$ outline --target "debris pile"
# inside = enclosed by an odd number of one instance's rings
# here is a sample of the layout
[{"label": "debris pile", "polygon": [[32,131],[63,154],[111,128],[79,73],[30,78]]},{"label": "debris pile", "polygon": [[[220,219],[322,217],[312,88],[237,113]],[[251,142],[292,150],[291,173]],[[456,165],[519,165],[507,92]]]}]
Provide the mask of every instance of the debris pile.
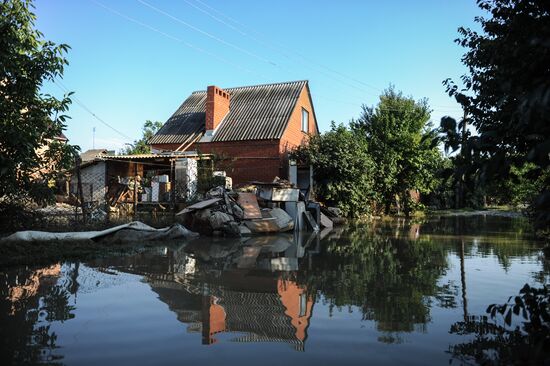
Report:
[{"label": "debris pile", "polygon": [[331,228],[335,224],[342,223],[341,214],[338,209],[333,208],[325,209],[319,203],[307,200],[308,192],[303,192],[288,181],[277,179],[272,182],[252,182],[250,186],[243,187],[238,190],[231,190],[221,186],[213,188],[206,194],[204,199],[185,208],[175,215],[181,216],[184,224],[193,230],[205,235],[244,236],[256,234],[270,234],[291,231],[295,229],[319,232],[321,228]]}]

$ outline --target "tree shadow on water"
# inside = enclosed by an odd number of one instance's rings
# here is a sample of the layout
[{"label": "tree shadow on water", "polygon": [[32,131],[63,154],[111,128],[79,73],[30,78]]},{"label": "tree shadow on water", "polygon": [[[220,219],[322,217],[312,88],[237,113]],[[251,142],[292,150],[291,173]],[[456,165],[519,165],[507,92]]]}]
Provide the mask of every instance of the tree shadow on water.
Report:
[{"label": "tree shadow on water", "polygon": [[534,288],[526,284],[519,292],[518,296],[510,297],[507,303],[501,305],[493,304],[488,307],[486,311],[488,315],[480,316],[468,316],[462,321],[456,322],[451,326],[450,333],[463,336],[473,336],[473,340],[450,346],[449,352],[452,356],[450,363],[457,361],[462,364],[501,365],[550,365],[550,293],[548,287]]}]

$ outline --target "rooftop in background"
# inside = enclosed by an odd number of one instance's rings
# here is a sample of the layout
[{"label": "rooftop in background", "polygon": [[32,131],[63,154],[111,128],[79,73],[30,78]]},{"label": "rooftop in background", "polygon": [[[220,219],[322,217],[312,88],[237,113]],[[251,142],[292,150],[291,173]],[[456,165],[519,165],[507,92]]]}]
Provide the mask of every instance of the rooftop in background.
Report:
[{"label": "rooftop in background", "polygon": [[110,152],[106,149],[90,149],[80,154],[80,156],[82,163],[83,163],[95,160],[97,158],[102,157],[108,154]]}]

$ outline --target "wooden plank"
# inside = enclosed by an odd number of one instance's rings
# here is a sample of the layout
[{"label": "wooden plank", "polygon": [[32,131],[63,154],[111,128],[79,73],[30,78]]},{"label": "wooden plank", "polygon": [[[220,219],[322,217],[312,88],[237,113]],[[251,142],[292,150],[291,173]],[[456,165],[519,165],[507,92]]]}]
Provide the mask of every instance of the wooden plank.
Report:
[{"label": "wooden plank", "polygon": [[317,223],[315,221],[313,217],[309,211],[305,211],[304,214],[306,221],[314,232],[318,232],[319,231],[319,227]]},{"label": "wooden plank", "polygon": [[320,215],[320,223],[322,227],[327,228],[333,228],[333,223],[331,219],[321,212]]},{"label": "wooden plank", "polygon": [[249,228],[252,233],[272,233],[279,232],[280,229],[276,222],[276,218],[262,218],[264,219],[250,220],[244,221],[244,224]]},{"label": "wooden plank", "polygon": [[222,198],[213,198],[207,200],[201,201],[194,204],[185,208],[175,215],[179,215],[209,207],[222,200],[220,199]]},{"label": "wooden plank", "polygon": [[244,212],[244,219],[261,219],[262,215],[255,195],[254,193],[244,192],[240,192],[238,195],[238,204],[243,208]]},{"label": "wooden plank", "polygon": [[286,202],[293,201],[295,202],[299,200],[299,189],[289,188],[273,188],[272,191],[272,195],[271,200],[274,201],[281,201]]}]

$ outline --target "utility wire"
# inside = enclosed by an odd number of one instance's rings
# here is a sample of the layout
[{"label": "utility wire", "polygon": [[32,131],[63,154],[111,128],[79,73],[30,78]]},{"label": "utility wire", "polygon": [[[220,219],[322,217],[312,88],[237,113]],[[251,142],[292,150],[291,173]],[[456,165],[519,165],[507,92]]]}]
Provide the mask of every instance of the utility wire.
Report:
[{"label": "utility wire", "polygon": [[[213,39],[224,44],[232,47],[240,51],[280,69],[283,69],[282,66],[273,61],[251,52],[224,40],[223,39],[194,26],[177,17],[142,0],[135,0],[138,2],[167,17]],[[365,93],[373,93],[358,86],[337,78],[332,75],[321,70],[317,70],[317,71],[334,80]],[[309,67],[312,66],[299,59],[300,62]],[[286,71],[295,72],[292,69],[284,68]],[[231,27],[232,26],[222,21],[227,26]],[[219,20],[220,19],[214,16],[215,19]],[[256,39],[254,39],[258,42],[263,43]],[[187,3],[194,6],[188,2]]]},{"label": "utility wire", "polygon": [[[382,89],[345,74],[314,61],[301,54],[296,51],[275,42],[262,41],[257,38],[252,36],[248,33],[243,31],[228,23],[222,20],[206,10],[202,9],[186,0],[183,0],[187,3],[203,12],[219,22],[238,32],[242,35],[246,36],[257,42],[261,43],[264,45],[269,44],[271,48],[277,51],[287,58],[289,56],[282,50],[286,49],[286,51],[292,53],[305,61],[311,64],[315,65],[342,77],[346,78],[369,88],[379,91],[383,90]],[[265,35],[249,27],[209,5],[199,0],[196,0],[196,2],[222,16],[232,22],[250,30],[255,33],[265,38]]]},{"label": "utility wire", "polygon": [[[71,95],[71,99],[75,101],[78,105],[90,114],[96,119],[103,124],[126,139],[131,140],[133,139],[131,138],[108,123],[98,116],[91,110],[82,102],[77,98]],[[57,80],[53,80],[53,81],[60,89],[66,93],[69,93],[69,89],[60,82],[62,81]]]},{"label": "utility wire", "polygon": [[[383,89],[373,85],[364,82],[352,76],[347,75],[339,71],[317,62],[310,59],[296,51],[274,42],[263,41],[236,27],[213,14],[207,10],[203,9],[187,0],[184,0],[187,4],[208,15],[213,19],[224,25],[253,40],[264,45],[271,46],[270,48],[278,52],[289,59],[287,52],[292,53],[307,63],[309,63],[347,79],[355,82],[364,86],[375,90],[381,92]],[[200,0],[194,0],[198,3],[230,21],[255,33],[265,38],[268,38],[263,34],[247,26],[235,19],[207,4]],[[454,106],[432,105],[432,107],[447,108],[453,109],[456,107]]]},{"label": "utility wire", "polygon": [[148,7],[153,10],[161,14],[166,16],[179,23],[184,25],[189,28],[221,43],[225,45],[233,48],[248,55],[256,58],[271,65],[276,66],[275,63],[267,59],[247,50],[240,47],[232,43],[226,41],[212,34],[190,24],[181,19],[154,6],[150,4],[143,0],[135,0],[143,5]]},{"label": "utility wire", "polygon": [[97,5],[114,14],[122,18],[139,25],[152,31],[162,35],[185,46],[195,50],[206,54],[222,62],[249,73],[258,75],[263,76],[263,75],[243,67],[228,60],[213,53],[201,48],[194,45],[184,40],[164,32],[158,29],[140,21],[109,7],[104,4],[94,0],[89,0]]}]

